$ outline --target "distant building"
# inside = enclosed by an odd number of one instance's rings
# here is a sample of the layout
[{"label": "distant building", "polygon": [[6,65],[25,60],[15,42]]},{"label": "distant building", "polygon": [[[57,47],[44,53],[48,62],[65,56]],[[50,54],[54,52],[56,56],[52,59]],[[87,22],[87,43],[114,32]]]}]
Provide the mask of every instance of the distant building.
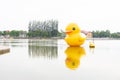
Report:
[{"label": "distant building", "polygon": [[27,36],[27,32],[25,31],[20,31],[19,33],[19,37],[22,38],[26,38]]}]

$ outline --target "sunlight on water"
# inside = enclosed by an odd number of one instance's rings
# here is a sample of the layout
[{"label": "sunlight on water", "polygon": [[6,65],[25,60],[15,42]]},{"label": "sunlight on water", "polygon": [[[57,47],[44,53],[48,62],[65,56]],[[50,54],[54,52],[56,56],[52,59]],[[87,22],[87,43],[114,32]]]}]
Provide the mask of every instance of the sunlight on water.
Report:
[{"label": "sunlight on water", "polygon": [[3,80],[50,80],[120,80],[120,76],[119,78],[120,72],[120,50],[120,41],[118,40],[95,40],[95,48],[89,48],[89,44],[90,40],[87,40],[83,46],[79,47],[70,47],[66,44],[64,40],[60,39],[57,40],[53,39],[45,40],[47,39],[37,40],[19,39],[15,39],[13,40],[0,40],[0,46],[4,46],[5,47],[10,48],[10,52],[5,53],[0,55],[0,79]]}]

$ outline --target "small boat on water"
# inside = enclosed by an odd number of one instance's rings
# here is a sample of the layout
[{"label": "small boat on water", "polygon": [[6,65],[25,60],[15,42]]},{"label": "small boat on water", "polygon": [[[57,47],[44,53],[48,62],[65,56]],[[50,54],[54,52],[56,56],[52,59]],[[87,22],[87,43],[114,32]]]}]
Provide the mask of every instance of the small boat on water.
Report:
[{"label": "small boat on water", "polygon": [[89,42],[89,47],[91,48],[95,48],[95,46],[94,42]]},{"label": "small boat on water", "polygon": [[10,51],[10,48],[5,47],[1,46],[0,47],[0,55],[7,53],[11,52]]}]

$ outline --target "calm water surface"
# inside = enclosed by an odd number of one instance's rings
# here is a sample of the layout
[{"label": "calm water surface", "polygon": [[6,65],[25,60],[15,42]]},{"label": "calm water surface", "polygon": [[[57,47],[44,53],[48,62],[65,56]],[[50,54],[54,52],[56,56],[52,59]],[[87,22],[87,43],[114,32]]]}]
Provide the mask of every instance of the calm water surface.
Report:
[{"label": "calm water surface", "polygon": [[120,41],[118,40],[95,40],[95,45],[97,46],[93,49],[90,49],[89,46],[89,40],[87,40],[85,44],[81,47],[68,47],[68,45],[62,39],[60,40],[29,40],[25,39],[19,40],[16,39],[12,40],[0,40],[0,46],[10,47],[10,51],[9,53],[5,53],[0,55],[0,80],[120,80]]}]

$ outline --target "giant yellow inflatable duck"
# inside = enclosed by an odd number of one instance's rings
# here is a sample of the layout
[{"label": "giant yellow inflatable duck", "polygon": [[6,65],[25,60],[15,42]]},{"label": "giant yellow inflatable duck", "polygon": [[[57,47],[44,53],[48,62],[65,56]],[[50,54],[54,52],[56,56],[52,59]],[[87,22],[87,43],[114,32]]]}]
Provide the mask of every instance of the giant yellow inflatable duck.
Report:
[{"label": "giant yellow inflatable duck", "polygon": [[67,34],[65,38],[65,40],[69,46],[80,46],[85,42],[86,38],[86,36],[84,34],[80,33],[81,31],[78,25],[74,23],[70,23],[66,28],[66,34]]},{"label": "giant yellow inflatable duck", "polygon": [[80,64],[80,61],[81,57],[85,55],[86,53],[84,48],[82,47],[68,47],[65,51],[66,56],[65,63],[67,68],[74,70],[78,68]]}]

